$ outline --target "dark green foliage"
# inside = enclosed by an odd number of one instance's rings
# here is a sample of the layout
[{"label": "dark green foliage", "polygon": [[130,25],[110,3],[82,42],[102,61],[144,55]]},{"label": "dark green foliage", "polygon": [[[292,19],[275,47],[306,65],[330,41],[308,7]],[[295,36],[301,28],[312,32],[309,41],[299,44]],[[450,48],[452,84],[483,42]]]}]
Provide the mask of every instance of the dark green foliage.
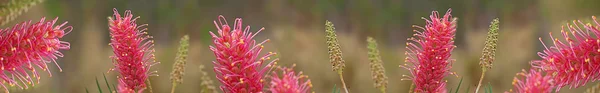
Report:
[{"label": "dark green foliage", "polygon": [[[459,84],[456,89],[458,89],[454,92],[457,93],[458,93],[458,92],[462,83],[464,77],[462,77],[459,82]],[[468,91],[468,90],[467,89],[467,91]],[[450,90],[450,92],[451,92],[451,91]]]},{"label": "dark green foliage", "polygon": [[[110,87],[111,84],[108,82],[108,81],[105,74],[103,74],[103,77],[105,81],[105,83],[109,93],[114,93],[112,92],[117,93],[118,93],[117,90],[116,86],[113,84],[112,85],[113,85],[111,89],[111,85]],[[101,84],[99,82],[97,76],[95,80],[99,93],[103,93],[101,86]],[[86,93],[89,93],[89,90],[86,88],[85,87]]]}]

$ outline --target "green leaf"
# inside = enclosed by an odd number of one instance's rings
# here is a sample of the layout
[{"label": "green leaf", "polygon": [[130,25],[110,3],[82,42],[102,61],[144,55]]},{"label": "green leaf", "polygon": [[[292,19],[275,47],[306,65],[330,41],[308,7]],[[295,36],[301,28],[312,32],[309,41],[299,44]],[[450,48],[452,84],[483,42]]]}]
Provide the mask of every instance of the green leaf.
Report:
[{"label": "green leaf", "polygon": [[333,91],[332,93],[339,93],[340,92],[338,88],[337,89],[336,84],[334,84]]},{"label": "green leaf", "polygon": [[89,93],[88,88],[85,88],[86,92],[87,93]]},{"label": "green leaf", "polygon": [[[109,84],[109,82],[108,82],[106,77],[104,73],[103,72],[103,76],[107,87],[110,93],[111,91],[112,93],[112,90]],[[115,90],[116,90],[116,89],[115,88]]]},{"label": "green leaf", "polygon": [[[459,84],[457,88],[456,87],[457,91],[456,89],[455,93],[459,93],[458,92],[462,83],[464,77],[461,77],[461,81],[460,79]],[[468,90],[467,89],[467,91],[468,91]]]},{"label": "green leaf", "polygon": [[470,89],[470,87],[469,85],[465,93],[469,93]]},{"label": "green leaf", "polygon": [[[447,92],[450,93],[451,93],[451,91],[454,89],[450,88],[450,91]],[[457,90],[458,90],[458,89],[457,88]]]},{"label": "green leaf", "polygon": [[492,88],[491,83],[488,82],[489,92],[490,93],[492,93]]},{"label": "green leaf", "polygon": [[115,85],[116,84],[112,84],[114,89],[115,89],[115,93],[118,93],[117,89]]},{"label": "green leaf", "polygon": [[103,93],[97,78],[96,76],[96,81],[97,87],[99,91],[99,93]]}]

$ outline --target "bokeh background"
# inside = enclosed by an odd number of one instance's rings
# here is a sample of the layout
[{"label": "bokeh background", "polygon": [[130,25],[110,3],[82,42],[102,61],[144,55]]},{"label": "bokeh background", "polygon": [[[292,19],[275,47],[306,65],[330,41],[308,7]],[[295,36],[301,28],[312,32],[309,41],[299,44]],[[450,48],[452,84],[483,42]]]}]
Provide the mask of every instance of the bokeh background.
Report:
[{"label": "bokeh background", "polygon": [[[386,72],[389,78],[388,93],[406,93],[412,81],[401,81],[402,75],[409,75],[408,71],[397,66],[403,63],[406,39],[414,33],[412,25],[425,25],[425,21],[420,18],[429,16],[432,11],[438,10],[442,15],[447,9],[452,8],[454,17],[458,17],[458,27],[456,37],[456,48],[451,58],[456,59],[451,70],[458,73],[458,77],[450,76],[445,78],[448,82],[447,88],[455,90],[459,80],[465,78],[460,91],[466,91],[467,86],[473,91],[481,72],[478,62],[483,46],[489,23],[494,18],[500,18],[500,33],[496,61],[493,68],[486,75],[483,83],[492,85],[494,92],[504,92],[512,88],[512,80],[516,73],[529,68],[529,61],[540,59],[535,53],[544,49],[537,37],[549,42],[548,32],[558,33],[562,25],[575,19],[591,20],[591,16],[600,14],[599,0],[48,0],[33,7],[14,21],[1,27],[8,27],[19,22],[30,20],[36,21],[43,17],[53,18],[60,17],[59,21],[68,21],[75,29],[62,40],[71,42],[71,50],[63,51],[66,57],[58,59],[62,72],[52,65],[53,77],[44,74],[40,84],[27,90],[11,89],[14,93],[83,93],[87,87],[91,93],[97,93],[96,78],[103,82],[102,75],[106,74],[108,82],[116,84],[116,72],[106,73],[112,66],[110,56],[112,52],[109,41],[107,17],[112,15],[112,9],[117,8],[121,13],[127,10],[132,10],[135,16],[141,16],[137,23],[148,24],[149,34],[155,37],[157,60],[162,63],[152,67],[158,71],[160,76],[151,78],[152,86],[155,93],[168,93],[171,88],[171,82],[169,78],[179,38],[186,34],[190,34],[191,42],[188,64],[185,69],[184,83],[177,88],[178,93],[196,93],[200,91],[200,78],[199,65],[204,65],[208,68],[212,68],[213,53],[207,48],[211,43],[211,38],[208,32],[217,30],[212,22],[220,15],[224,15],[231,24],[234,18],[242,17],[245,25],[253,26],[251,31],[256,31],[261,27],[267,28],[255,38],[259,40],[272,39],[265,47],[266,51],[279,52],[280,64],[286,66],[297,64],[295,70],[302,71],[309,76],[314,86],[312,90],[318,93],[327,93],[332,91],[334,85],[340,86],[340,80],[336,73],[332,71],[328,58],[324,29],[325,20],[331,20],[335,25],[346,63],[345,79],[350,91],[354,93],[373,93],[378,92],[373,86],[367,57],[366,36],[372,36],[378,40]],[[597,83],[593,82],[584,87],[571,89],[563,88],[562,93],[580,92]],[[205,69],[217,85],[212,69]]]}]

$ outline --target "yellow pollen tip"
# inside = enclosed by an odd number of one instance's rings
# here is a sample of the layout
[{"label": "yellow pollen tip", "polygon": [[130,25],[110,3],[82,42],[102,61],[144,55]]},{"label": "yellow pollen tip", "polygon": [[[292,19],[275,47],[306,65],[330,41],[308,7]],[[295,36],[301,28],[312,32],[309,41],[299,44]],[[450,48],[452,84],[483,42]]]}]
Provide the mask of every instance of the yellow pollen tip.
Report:
[{"label": "yellow pollen tip", "polygon": [[586,64],[588,62],[590,62],[590,60],[591,59],[587,58],[585,60]]}]

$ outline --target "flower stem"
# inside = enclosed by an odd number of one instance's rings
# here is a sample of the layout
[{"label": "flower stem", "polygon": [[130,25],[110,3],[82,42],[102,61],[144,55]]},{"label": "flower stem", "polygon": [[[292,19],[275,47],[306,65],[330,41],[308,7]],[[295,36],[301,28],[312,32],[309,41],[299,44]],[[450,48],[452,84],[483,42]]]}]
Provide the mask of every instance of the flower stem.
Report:
[{"label": "flower stem", "polygon": [[171,93],[175,93],[176,83],[173,83]]},{"label": "flower stem", "polygon": [[481,85],[481,83],[484,78],[486,70],[483,70],[481,76],[481,78],[480,79],[477,87],[475,93],[478,93],[478,91]]},{"label": "flower stem", "polygon": [[344,90],[345,88],[346,93],[349,93],[347,87],[343,78],[343,76],[340,72],[339,74],[340,78],[343,85]]}]

